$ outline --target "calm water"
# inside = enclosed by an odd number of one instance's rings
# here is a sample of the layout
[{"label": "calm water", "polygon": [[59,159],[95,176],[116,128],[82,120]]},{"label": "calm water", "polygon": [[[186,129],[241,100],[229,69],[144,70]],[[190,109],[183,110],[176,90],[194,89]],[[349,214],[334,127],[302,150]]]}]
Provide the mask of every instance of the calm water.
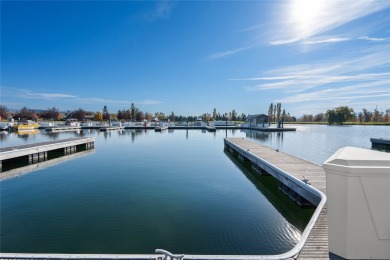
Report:
[{"label": "calm water", "polygon": [[162,248],[176,253],[195,254],[273,254],[285,252],[294,247],[314,209],[301,209],[278,191],[276,180],[271,177],[260,177],[252,171],[250,167],[239,162],[223,150],[223,137],[246,137],[320,164],[339,148],[347,145],[367,148],[371,146],[369,137],[389,137],[389,127],[361,127],[298,126],[297,131],[280,134],[245,131],[219,131],[212,133],[195,130],[158,133],[153,131],[129,130],[122,132],[101,133],[97,131],[86,131],[82,133],[40,134],[31,135],[1,134],[2,147],[71,137],[83,135],[96,137],[95,152],[90,153],[46,168],[0,182],[1,202],[1,252],[111,253],[153,253],[156,248]]}]

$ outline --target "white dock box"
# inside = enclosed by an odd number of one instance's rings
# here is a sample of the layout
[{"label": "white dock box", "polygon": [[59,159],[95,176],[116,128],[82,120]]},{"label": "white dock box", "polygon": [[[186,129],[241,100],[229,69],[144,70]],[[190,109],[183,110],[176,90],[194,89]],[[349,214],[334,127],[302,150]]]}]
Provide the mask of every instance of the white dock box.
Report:
[{"label": "white dock box", "polygon": [[323,164],[326,174],[326,185],[328,201],[328,214],[329,248],[330,252],[347,259],[390,259],[390,153],[381,152],[372,150],[350,147],[346,147],[339,150],[333,155]]}]

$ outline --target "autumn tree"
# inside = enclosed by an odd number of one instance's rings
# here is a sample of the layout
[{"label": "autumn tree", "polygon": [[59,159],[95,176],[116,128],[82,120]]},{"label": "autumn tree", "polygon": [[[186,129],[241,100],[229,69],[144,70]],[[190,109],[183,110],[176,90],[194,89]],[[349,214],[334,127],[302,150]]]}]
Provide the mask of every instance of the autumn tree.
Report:
[{"label": "autumn tree", "polygon": [[77,109],[79,110],[73,110],[75,111],[71,112],[71,117],[77,119],[79,121],[83,121],[86,115],[86,111],[81,108]]},{"label": "autumn tree", "polygon": [[53,108],[48,108],[46,111],[41,114],[41,117],[49,120],[57,120],[59,115],[59,109],[55,107],[51,107]]},{"label": "autumn tree", "polygon": [[8,118],[9,114],[9,113],[8,109],[4,106],[0,105],[0,119],[2,120]]},{"label": "autumn tree", "polygon": [[103,120],[103,116],[102,115],[99,111],[95,113],[94,118],[95,121],[102,121]]},{"label": "autumn tree", "polygon": [[38,118],[38,117],[35,112],[28,108],[24,106],[18,113],[17,112],[15,116],[17,119],[28,120],[33,120]]},{"label": "autumn tree", "polygon": [[149,121],[152,121],[153,119],[153,115],[149,113],[145,113],[145,119]]},{"label": "autumn tree", "polygon": [[143,112],[138,110],[137,112],[136,110],[136,121],[140,121],[139,122],[144,120],[145,117]]}]

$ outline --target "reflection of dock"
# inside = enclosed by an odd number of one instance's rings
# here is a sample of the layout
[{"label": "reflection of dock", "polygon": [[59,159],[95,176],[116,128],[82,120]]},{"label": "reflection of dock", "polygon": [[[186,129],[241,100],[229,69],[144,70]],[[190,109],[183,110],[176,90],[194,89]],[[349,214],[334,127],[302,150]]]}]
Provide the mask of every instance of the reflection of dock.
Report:
[{"label": "reflection of dock", "polygon": [[303,214],[301,207],[295,203],[287,196],[282,193],[279,188],[279,184],[278,180],[274,178],[269,174],[263,170],[259,169],[250,163],[245,163],[241,160],[233,155],[227,150],[224,150],[225,154],[232,162],[235,166],[239,168],[249,181],[251,181],[254,185],[280,213],[281,215],[302,232],[305,228],[311,217],[315,209],[311,208],[305,209]]},{"label": "reflection of dock", "polygon": [[51,159],[26,166],[21,167],[6,171],[1,173],[0,176],[0,180],[8,179],[11,178],[24,174],[34,171],[40,170],[51,166],[59,164],[63,162],[78,158],[85,156],[86,156],[95,152],[95,150],[86,150],[84,151],[78,152],[71,154],[65,155],[57,158]]},{"label": "reflection of dock", "polygon": [[26,161],[31,164],[47,160],[49,156],[48,152],[49,153],[55,153],[59,151],[66,155],[67,154],[73,153],[79,150],[92,149],[94,148],[94,144],[95,138],[72,138],[68,139],[45,142],[22,145],[10,147],[0,148],[0,169],[2,170],[4,165],[11,164],[16,160],[21,160]]},{"label": "reflection of dock", "polygon": [[[291,256],[284,254],[285,258],[289,258],[298,255],[297,259],[306,259],[329,258],[328,239],[327,208],[325,201],[326,184],[325,173],[322,167],[279,151],[245,139],[235,138],[226,138],[225,145],[230,151],[238,153],[239,158],[251,161],[255,167],[261,168],[279,180],[283,192],[289,195],[289,197],[295,200],[300,200],[302,197],[317,206],[313,216],[302,235],[301,241],[289,252]],[[308,179],[310,185],[306,184]],[[305,180],[302,180],[303,176],[305,176]]]}]

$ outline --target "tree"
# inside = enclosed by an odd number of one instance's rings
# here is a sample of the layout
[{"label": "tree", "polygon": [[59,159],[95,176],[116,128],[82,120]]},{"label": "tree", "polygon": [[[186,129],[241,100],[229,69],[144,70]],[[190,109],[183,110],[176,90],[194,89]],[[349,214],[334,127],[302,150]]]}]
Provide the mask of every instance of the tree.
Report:
[{"label": "tree", "polygon": [[217,115],[216,108],[214,108],[213,112],[213,116],[214,120],[217,120]]},{"label": "tree", "polygon": [[152,121],[153,119],[153,115],[149,113],[145,113],[145,119],[149,120],[147,121]]},{"label": "tree", "polygon": [[231,113],[231,119],[232,121],[236,121],[237,119],[237,112],[233,109]]},{"label": "tree", "polygon": [[118,117],[116,113],[111,113],[110,115],[110,119],[114,120],[118,120]]},{"label": "tree", "polygon": [[141,111],[137,111],[136,114],[136,121],[140,121],[139,122],[144,120],[145,117],[143,112]]},{"label": "tree", "polygon": [[377,107],[374,111],[374,113],[373,113],[371,118],[371,122],[378,122],[382,121],[382,115],[377,109]]},{"label": "tree", "polygon": [[97,121],[102,121],[103,119],[102,114],[100,112],[96,112],[95,117],[94,115],[94,120]]},{"label": "tree", "polygon": [[328,110],[326,113],[327,120],[328,124],[340,124],[340,125],[344,122],[351,121],[355,119],[355,114],[352,108],[350,108],[347,106],[342,106],[332,110]]},{"label": "tree", "polygon": [[281,103],[277,103],[276,106],[276,111],[277,109],[276,114],[276,121],[280,121],[281,119]]},{"label": "tree", "polygon": [[57,120],[59,115],[59,109],[55,107],[51,108],[48,108],[48,110],[42,113],[41,116],[43,118],[51,120]]},{"label": "tree", "polygon": [[17,120],[18,119],[31,120],[36,119],[38,118],[36,114],[36,113],[24,106],[15,116]]},{"label": "tree", "polygon": [[169,120],[172,121],[176,120],[175,119],[175,115],[173,111],[172,110],[170,117],[169,115]]},{"label": "tree", "polygon": [[130,111],[131,113],[131,119],[134,120],[136,119],[136,108],[133,102],[131,105]]},{"label": "tree", "polygon": [[103,120],[109,120],[110,118],[110,112],[109,114],[108,109],[106,105],[105,105],[103,109],[103,114],[102,112]]},{"label": "tree", "polygon": [[272,120],[273,122],[273,103],[271,103],[269,107],[268,113],[269,121],[269,126]]},{"label": "tree", "polygon": [[4,106],[0,105],[0,120],[2,120],[8,118],[9,114],[9,113],[8,109]]},{"label": "tree", "polygon": [[277,108],[277,104],[275,104],[273,108],[273,120],[276,121],[276,114]]},{"label": "tree", "polygon": [[71,114],[71,116],[79,121],[83,121],[86,115],[86,111],[81,108],[77,109],[79,110],[74,110]]},{"label": "tree", "polygon": [[363,118],[364,122],[369,122],[371,121],[372,113],[373,112],[369,112],[367,109],[363,108]]},{"label": "tree", "polygon": [[320,113],[316,115],[315,115],[313,119],[313,121],[318,122],[324,122],[326,117],[325,118],[325,114],[321,113]]}]

